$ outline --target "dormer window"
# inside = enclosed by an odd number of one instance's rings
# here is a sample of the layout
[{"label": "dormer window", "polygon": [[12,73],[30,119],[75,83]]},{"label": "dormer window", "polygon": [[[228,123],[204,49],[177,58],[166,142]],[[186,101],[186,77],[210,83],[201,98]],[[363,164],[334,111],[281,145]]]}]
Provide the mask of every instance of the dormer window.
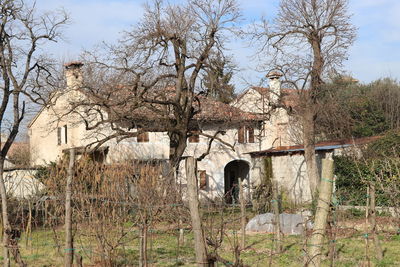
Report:
[{"label": "dormer window", "polygon": [[249,126],[241,126],[238,130],[238,143],[253,143],[255,142],[254,133],[254,128]]}]

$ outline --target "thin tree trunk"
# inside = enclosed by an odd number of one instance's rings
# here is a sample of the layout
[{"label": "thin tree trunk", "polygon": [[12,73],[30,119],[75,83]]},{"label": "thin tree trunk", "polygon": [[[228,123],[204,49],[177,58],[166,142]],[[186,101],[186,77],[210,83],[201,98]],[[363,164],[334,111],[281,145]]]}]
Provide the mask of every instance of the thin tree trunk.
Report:
[{"label": "thin tree trunk", "polygon": [[147,225],[145,224],[141,227],[140,246],[140,253],[139,266],[142,267],[147,267],[147,242],[148,232]]},{"label": "thin tree trunk", "polygon": [[280,220],[279,201],[278,203],[279,193],[278,185],[277,181],[273,181],[273,189],[272,187],[273,197],[272,203],[274,214],[274,221],[275,245],[275,252],[278,253],[282,252],[282,237]]},{"label": "thin tree trunk", "polygon": [[376,215],[376,199],[375,188],[375,184],[371,183],[370,186],[370,216],[371,230],[373,237],[375,247],[376,255],[376,256],[379,261],[383,259],[383,253],[381,245],[378,236],[377,232]]},{"label": "thin tree trunk", "polygon": [[319,192],[318,203],[315,218],[314,228],[309,245],[308,253],[308,257],[306,264],[308,266],[317,267],[321,266],[321,253],[324,241],[325,234],[328,215],[329,213],[332,194],[333,180],[333,161],[328,159],[322,159],[322,178],[320,183]]},{"label": "thin tree trunk", "polygon": [[241,216],[241,234],[242,232],[241,240],[241,248],[242,250],[245,248],[246,230],[245,232],[246,224],[246,217],[245,204],[244,193],[243,182],[239,177],[239,192],[240,198]]},{"label": "thin tree trunk", "polygon": [[185,243],[184,231],[183,226],[183,220],[181,219],[179,219],[179,234],[178,241],[180,245],[184,245]]},{"label": "thin tree trunk", "polygon": [[31,234],[32,228],[32,211],[31,202],[32,201],[28,200],[29,213],[28,222],[26,227],[25,236],[26,234],[25,239],[26,245],[28,248],[28,241]]},{"label": "thin tree trunk", "polygon": [[201,267],[208,266],[207,252],[206,247],[199,209],[198,190],[196,175],[196,160],[192,157],[187,157],[186,160],[186,173],[188,192],[188,196],[189,206],[191,218],[193,232],[194,234],[195,250],[197,266]]},{"label": "thin tree trunk", "polygon": [[72,185],[74,173],[73,171],[75,158],[75,149],[71,147],[69,156],[70,156],[68,169],[67,172],[66,190],[65,209],[65,267],[72,267],[73,265],[74,249],[73,245],[72,222],[72,210],[71,206],[72,190]]},{"label": "thin tree trunk", "polygon": [[0,162],[0,187],[2,210],[3,233],[3,266],[8,267],[10,266],[9,249],[9,233],[11,233],[11,226],[8,219],[8,200],[7,198],[5,185],[4,178],[4,168],[3,170],[4,164],[4,160]]}]

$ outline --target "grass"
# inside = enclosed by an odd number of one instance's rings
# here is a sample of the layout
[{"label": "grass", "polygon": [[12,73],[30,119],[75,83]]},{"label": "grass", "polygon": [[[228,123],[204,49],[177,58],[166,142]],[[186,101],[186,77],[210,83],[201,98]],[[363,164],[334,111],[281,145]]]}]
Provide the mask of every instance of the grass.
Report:
[{"label": "grass", "polygon": [[[252,234],[247,236],[246,242],[249,247],[241,253],[241,258],[247,266],[267,266],[271,260],[271,266],[278,266],[293,267],[302,266],[303,259],[302,254],[302,244],[303,238],[298,236],[284,236],[284,252],[278,255],[271,256],[272,240],[273,236],[268,234]],[[149,259],[153,266],[167,267],[178,266],[196,266],[194,262],[193,237],[191,232],[186,233],[184,246],[177,247],[177,231],[163,230],[151,231],[148,249]],[[40,267],[63,266],[64,251],[63,246],[63,231],[57,231],[60,240],[58,243],[62,246],[58,248],[52,231],[47,229],[33,231],[26,244],[25,236],[21,236],[20,245],[23,258],[30,266]],[[338,237],[336,245],[339,255],[335,262],[335,266],[358,266],[365,261],[365,240],[361,233],[348,237]],[[393,233],[380,236],[385,255],[381,262],[377,262],[374,257],[374,247],[371,239],[369,243],[369,250],[372,266],[400,266],[400,237]],[[137,266],[139,251],[138,246],[139,240],[134,237],[138,234],[134,233],[126,238],[126,243],[115,251],[114,255],[118,266]],[[100,254],[95,240],[86,237],[76,239],[75,252],[83,256],[85,266],[97,266]],[[235,230],[230,230],[225,236],[223,244],[219,251],[221,256],[232,262],[234,261],[233,249],[240,238]],[[322,266],[329,266],[329,260],[325,257]]]}]

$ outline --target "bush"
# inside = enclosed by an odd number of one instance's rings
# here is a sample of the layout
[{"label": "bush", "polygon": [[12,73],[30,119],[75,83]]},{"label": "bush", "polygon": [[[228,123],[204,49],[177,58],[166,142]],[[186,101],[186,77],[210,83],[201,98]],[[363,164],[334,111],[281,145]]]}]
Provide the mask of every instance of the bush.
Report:
[{"label": "bush", "polygon": [[365,205],[368,196],[366,189],[369,182],[376,183],[376,205],[383,206],[394,205],[393,199],[395,194],[400,190],[400,182],[397,176],[396,170],[398,171],[400,167],[400,131],[391,131],[380,139],[370,144],[362,153],[366,156],[361,159],[355,159],[351,157],[344,156],[334,157],[335,163],[335,174],[337,177],[336,187],[337,185],[337,195],[341,204],[348,205]]}]

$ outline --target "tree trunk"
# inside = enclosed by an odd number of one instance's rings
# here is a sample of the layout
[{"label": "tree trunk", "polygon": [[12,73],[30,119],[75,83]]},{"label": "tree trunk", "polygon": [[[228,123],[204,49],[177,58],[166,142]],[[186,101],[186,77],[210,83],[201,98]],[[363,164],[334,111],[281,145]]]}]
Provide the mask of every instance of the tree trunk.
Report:
[{"label": "tree trunk", "polygon": [[140,245],[140,252],[139,267],[147,267],[147,243],[148,231],[147,224],[143,224],[141,228]]},{"label": "tree trunk", "polygon": [[310,182],[310,188],[313,200],[317,197],[317,189],[319,186],[320,179],[316,160],[315,147],[315,123],[317,116],[317,111],[316,113],[318,96],[323,82],[321,77],[322,75],[324,63],[323,57],[321,51],[321,41],[317,34],[312,34],[309,39],[313,52],[313,63],[311,73],[311,86],[306,95],[306,106],[305,113],[303,117],[303,138],[305,153],[305,157],[307,172]]},{"label": "tree trunk", "polygon": [[69,156],[70,156],[68,169],[67,172],[66,190],[65,207],[65,267],[73,267],[74,249],[73,244],[72,223],[72,210],[71,206],[72,190],[72,183],[74,174],[73,167],[74,169],[75,153],[74,148],[71,148]]},{"label": "tree trunk", "polygon": [[306,266],[317,267],[321,266],[321,252],[324,241],[326,227],[328,215],[329,213],[332,194],[333,180],[333,160],[323,159],[322,162],[322,177],[319,188],[319,195],[317,209],[316,211],[314,227],[309,246],[308,253],[306,261]]},{"label": "tree trunk", "polygon": [[303,137],[305,156],[306,169],[310,184],[310,189],[312,200],[316,197],[317,190],[319,183],[320,177],[319,179],[319,174],[316,160],[315,147],[315,126],[314,115],[312,110],[307,110],[303,118]]},{"label": "tree trunk", "polygon": [[180,161],[185,150],[187,145],[187,141],[186,132],[172,132],[168,134],[170,139],[170,153],[169,155],[170,169],[171,175],[175,173],[179,166]]},{"label": "tree trunk", "polygon": [[8,267],[10,266],[9,249],[8,245],[9,241],[9,233],[11,233],[11,226],[8,219],[8,200],[7,198],[5,185],[4,178],[4,160],[0,160],[0,187],[2,210],[3,234],[3,266]]},{"label": "tree trunk", "polygon": [[9,221],[8,214],[8,201],[7,197],[5,184],[4,179],[4,157],[0,161],[0,188],[2,213],[3,231],[3,266],[9,267],[11,264],[9,252],[11,251],[15,260],[18,265],[22,267],[26,266],[21,257],[18,245],[18,239],[20,236],[20,232],[13,230]]},{"label": "tree trunk", "polygon": [[199,210],[198,189],[196,175],[196,160],[192,157],[188,157],[186,160],[186,176],[187,180],[188,196],[189,206],[191,218],[193,232],[194,234],[195,250],[197,266],[201,267],[208,266],[207,252],[206,247],[204,234],[202,226],[200,213]]},{"label": "tree trunk", "polygon": [[375,188],[375,184],[371,182],[370,187],[370,216],[371,230],[373,237],[377,259],[380,261],[383,259],[383,253],[381,245],[378,236],[377,232],[376,215],[376,201]]}]

